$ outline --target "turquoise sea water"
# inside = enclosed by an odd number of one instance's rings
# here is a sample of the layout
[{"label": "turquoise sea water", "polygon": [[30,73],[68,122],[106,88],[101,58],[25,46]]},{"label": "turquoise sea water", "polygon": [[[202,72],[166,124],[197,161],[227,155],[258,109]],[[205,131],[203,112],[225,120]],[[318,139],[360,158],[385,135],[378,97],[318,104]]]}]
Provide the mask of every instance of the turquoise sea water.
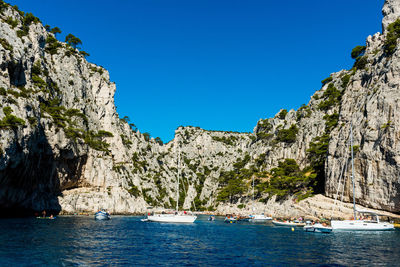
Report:
[{"label": "turquoise sea water", "polygon": [[194,266],[245,265],[254,266],[311,265],[354,266],[377,265],[400,266],[400,231],[380,232],[339,232],[328,234],[306,233],[299,227],[293,231],[289,228],[247,223],[229,224],[223,223],[221,216],[214,222],[207,221],[208,216],[200,216],[194,224],[166,224],[141,222],[139,217],[113,216],[111,221],[95,221],[92,216],[61,216],[53,220],[41,220],[33,218],[13,219],[0,219],[0,266],[106,266],[110,265],[117,266],[159,265],[166,266]]}]

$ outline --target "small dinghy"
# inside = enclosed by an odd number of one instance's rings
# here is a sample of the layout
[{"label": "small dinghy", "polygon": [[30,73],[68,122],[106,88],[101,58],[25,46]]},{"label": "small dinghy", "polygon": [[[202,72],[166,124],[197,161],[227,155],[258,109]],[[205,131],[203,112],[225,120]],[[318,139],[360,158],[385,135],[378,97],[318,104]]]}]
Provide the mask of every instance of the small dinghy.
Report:
[{"label": "small dinghy", "polygon": [[325,233],[331,233],[332,231],[332,227],[327,226],[320,223],[317,223],[313,224],[309,221],[307,221],[305,226],[304,227],[304,231],[308,232]]},{"label": "small dinghy", "polygon": [[95,213],[95,220],[107,220],[111,219],[111,217],[109,213],[105,211],[99,211]]}]

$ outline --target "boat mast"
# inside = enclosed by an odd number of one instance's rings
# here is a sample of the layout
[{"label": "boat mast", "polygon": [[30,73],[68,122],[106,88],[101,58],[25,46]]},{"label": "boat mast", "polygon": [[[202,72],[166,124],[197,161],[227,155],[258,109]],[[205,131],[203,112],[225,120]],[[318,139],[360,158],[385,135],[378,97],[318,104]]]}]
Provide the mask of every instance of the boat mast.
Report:
[{"label": "boat mast", "polygon": [[353,156],[354,158],[353,151],[353,139],[352,122],[350,126],[350,130],[351,140],[350,138],[351,144],[351,159],[352,169],[352,173],[351,178],[352,176],[353,195],[353,204],[354,220],[356,220],[356,213],[355,196],[355,189],[354,172],[354,165]]},{"label": "boat mast", "polygon": [[177,185],[176,191],[177,189],[176,202],[176,211],[178,211],[179,195],[179,186],[180,170],[180,151],[178,147],[178,153],[177,170],[177,183],[176,187]]},{"label": "boat mast", "polygon": [[254,175],[252,178],[252,210],[254,213]]}]

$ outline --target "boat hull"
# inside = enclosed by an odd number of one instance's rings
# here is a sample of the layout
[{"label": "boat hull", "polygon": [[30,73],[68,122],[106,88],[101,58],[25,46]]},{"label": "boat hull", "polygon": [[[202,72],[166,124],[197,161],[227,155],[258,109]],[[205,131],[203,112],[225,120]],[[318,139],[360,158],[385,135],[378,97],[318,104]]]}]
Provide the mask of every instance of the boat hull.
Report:
[{"label": "boat hull", "polygon": [[152,222],[156,222],[175,223],[193,223],[197,218],[197,216],[188,215],[184,215],[166,214],[159,214],[157,215],[151,215],[147,216],[147,220]]},{"label": "boat hull", "polygon": [[272,217],[270,217],[263,215],[250,215],[250,220],[248,221],[255,223],[260,223],[272,221]]},{"label": "boat hull", "polygon": [[308,232],[325,233],[331,233],[332,231],[332,227],[326,227],[321,225],[321,226],[310,225],[306,225],[305,227],[304,225],[304,231]]},{"label": "boat hull", "polygon": [[95,216],[95,220],[107,220],[111,219],[111,217],[108,213],[104,213],[102,212],[100,213],[96,213]]},{"label": "boat hull", "polygon": [[346,220],[342,221],[334,220],[330,222],[333,229],[334,230],[345,230],[366,231],[383,231],[394,230],[394,225],[389,223],[377,222],[371,222],[359,220]]},{"label": "boat hull", "polygon": [[273,224],[277,226],[289,226],[289,227],[293,226],[300,227],[304,227],[305,225],[305,223],[298,223],[288,222],[284,222],[272,221]]},{"label": "boat hull", "polygon": [[237,221],[237,219],[235,218],[225,218],[224,221],[226,223],[236,223]]}]

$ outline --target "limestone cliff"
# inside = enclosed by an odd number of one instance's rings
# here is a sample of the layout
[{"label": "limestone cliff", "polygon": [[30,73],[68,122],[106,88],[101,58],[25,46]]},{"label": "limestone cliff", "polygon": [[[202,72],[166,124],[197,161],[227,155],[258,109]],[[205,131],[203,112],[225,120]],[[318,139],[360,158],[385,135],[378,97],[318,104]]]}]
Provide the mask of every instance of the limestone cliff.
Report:
[{"label": "limestone cliff", "polygon": [[[126,189],[139,181],[127,176],[116,172],[114,166],[131,159],[132,153],[124,143],[128,139],[132,148],[138,149],[147,145],[140,133],[133,133],[128,125],[119,119],[115,109],[114,100],[115,84],[110,82],[108,72],[103,68],[87,62],[82,54],[76,49],[64,43],[57,41],[53,34],[46,31],[38,19],[31,14],[22,12],[2,3],[0,18],[0,39],[1,43],[0,74],[1,102],[2,106],[1,141],[0,179],[2,186],[0,190],[0,208],[17,211],[21,209],[32,210],[52,209],[58,212],[61,208],[69,210],[79,209],[82,204],[85,210],[99,208],[105,199],[111,199],[121,211],[140,210],[145,206],[143,200],[132,197]],[[80,194],[75,195],[68,203],[57,200],[61,195],[68,199],[69,191],[77,188],[87,188],[82,191],[82,201],[78,201]],[[94,203],[84,197],[86,192],[95,192],[100,195]],[[108,193],[113,192],[112,198]]]},{"label": "limestone cliff", "polygon": [[[400,130],[399,111],[400,53],[397,47],[388,54],[386,41],[390,26],[400,15],[397,1],[387,0],[383,8],[383,32],[368,37],[365,48],[357,59],[354,68],[332,74],[306,105],[297,110],[281,111],[273,118],[260,120],[252,133],[243,133],[208,131],[195,127],[181,127],[176,130],[174,140],[164,145],[144,134],[132,130],[127,121],[119,118],[114,105],[115,84],[109,81],[108,71],[87,61],[84,53],[70,45],[59,41],[31,14],[26,14],[0,1],[0,99],[2,106],[0,113],[0,183],[0,209],[28,213],[45,209],[70,213],[79,212],[91,212],[104,207],[114,213],[130,213],[145,212],[148,206],[175,208],[178,171],[181,179],[179,186],[179,206],[186,209],[215,209],[222,213],[229,210],[250,212],[252,206],[277,216],[292,215],[290,207],[312,215],[311,207],[307,206],[312,200],[300,200],[309,196],[312,190],[334,197],[339,184],[339,180],[350,155],[348,145],[351,124],[354,134],[356,197],[357,202],[368,207],[400,213],[399,148]],[[295,169],[294,173],[287,174],[286,188],[281,177],[284,163]],[[346,171],[345,200],[352,198],[349,179]],[[253,180],[255,184],[255,201],[251,200]]]}]

